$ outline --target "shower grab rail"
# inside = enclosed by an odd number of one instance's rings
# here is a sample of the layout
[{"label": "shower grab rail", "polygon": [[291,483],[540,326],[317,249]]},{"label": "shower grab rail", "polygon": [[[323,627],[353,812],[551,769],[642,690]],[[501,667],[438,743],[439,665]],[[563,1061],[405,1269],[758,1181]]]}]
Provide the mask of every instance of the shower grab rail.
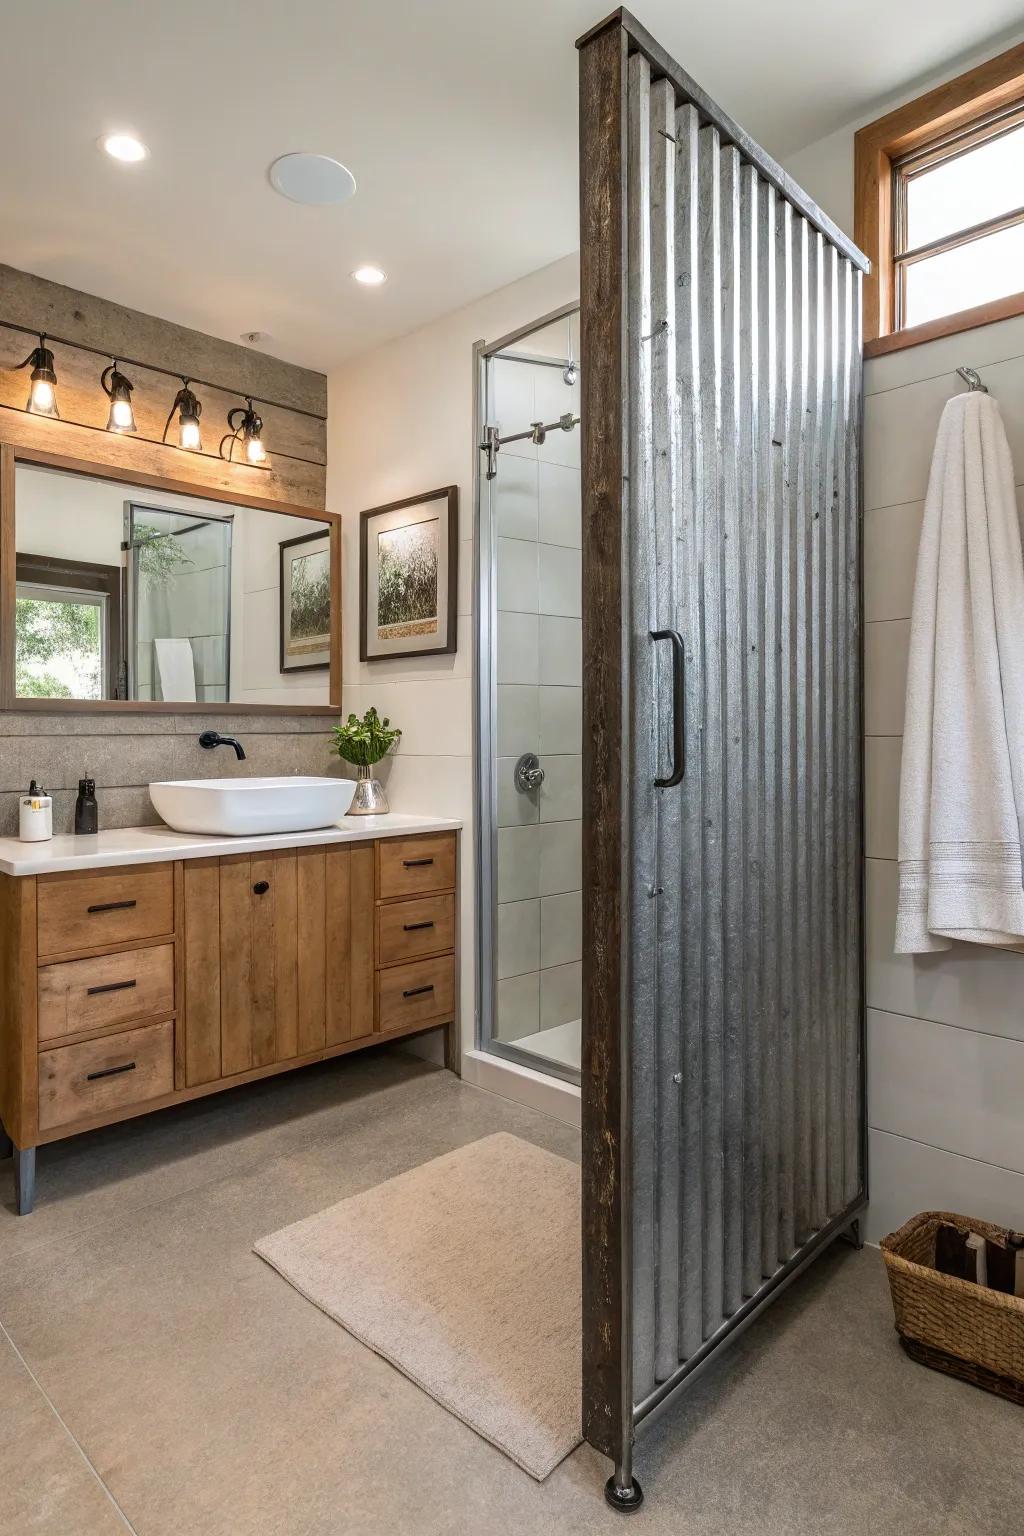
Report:
[{"label": "shower grab rail", "polygon": [[672,736],[672,768],[668,777],[655,777],[653,781],[656,788],[674,787],[682,781],[685,771],[685,732],[684,719],[685,697],[685,649],[682,637],[675,629],[662,629],[649,632],[653,641],[670,641],[672,648],[672,703],[673,713]]},{"label": "shower grab rail", "polygon": [[555,422],[545,424],[541,420],[530,424],[530,428],[521,432],[502,437],[498,427],[489,425],[484,428],[485,438],[477,447],[488,456],[486,475],[487,480],[493,479],[497,472],[497,454],[502,446],[512,443],[529,439],[536,445],[541,445],[545,442],[547,434],[559,430],[570,433],[580,422],[580,418],[567,411]]}]

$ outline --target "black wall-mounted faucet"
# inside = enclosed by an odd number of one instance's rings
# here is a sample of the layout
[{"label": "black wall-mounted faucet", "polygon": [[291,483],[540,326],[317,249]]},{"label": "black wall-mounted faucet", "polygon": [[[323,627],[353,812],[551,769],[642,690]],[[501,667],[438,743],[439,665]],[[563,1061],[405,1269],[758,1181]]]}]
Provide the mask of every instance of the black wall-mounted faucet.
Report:
[{"label": "black wall-mounted faucet", "polygon": [[198,738],[200,746],[205,749],[212,749],[219,746],[230,746],[234,751],[238,760],[245,760],[246,754],[241,744],[236,738],[222,735],[213,729],[203,732]]}]

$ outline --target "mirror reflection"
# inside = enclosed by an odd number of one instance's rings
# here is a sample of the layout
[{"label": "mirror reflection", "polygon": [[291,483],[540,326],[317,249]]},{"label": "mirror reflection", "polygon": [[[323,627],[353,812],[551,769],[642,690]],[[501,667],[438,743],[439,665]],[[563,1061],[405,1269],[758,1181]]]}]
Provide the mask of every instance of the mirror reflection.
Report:
[{"label": "mirror reflection", "polygon": [[299,705],[329,703],[331,592],[328,522],[146,489],[39,466],[16,465],[16,694],[20,698]]}]

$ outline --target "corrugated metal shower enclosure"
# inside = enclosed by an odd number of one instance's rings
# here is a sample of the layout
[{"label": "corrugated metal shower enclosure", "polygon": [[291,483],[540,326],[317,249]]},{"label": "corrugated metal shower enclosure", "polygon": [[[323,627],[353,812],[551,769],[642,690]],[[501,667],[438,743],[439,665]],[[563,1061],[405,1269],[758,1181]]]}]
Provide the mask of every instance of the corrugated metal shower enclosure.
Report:
[{"label": "corrugated metal shower enclosure", "polygon": [[629,1508],[633,1430],[832,1238],[850,1229],[865,1201],[861,939],[860,307],[864,257],[767,156],[709,100],[625,11],[581,40],[584,678],[584,1414],[586,1438],[616,1461],[610,1496]]}]

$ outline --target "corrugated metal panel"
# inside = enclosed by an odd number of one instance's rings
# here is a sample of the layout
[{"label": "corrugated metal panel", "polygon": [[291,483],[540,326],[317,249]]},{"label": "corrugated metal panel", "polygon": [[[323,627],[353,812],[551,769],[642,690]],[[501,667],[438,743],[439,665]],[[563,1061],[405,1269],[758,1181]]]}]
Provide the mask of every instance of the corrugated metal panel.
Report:
[{"label": "corrugated metal panel", "polygon": [[[629,480],[626,562],[631,633],[626,731],[630,746],[628,987],[633,1049],[633,1393],[637,1404],[682,1372],[862,1190],[859,939],[859,271],[689,104],[676,105],[675,88],[637,52],[628,60]],[[651,639],[653,631],[678,630],[685,647],[685,776],[675,788],[653,787],[669,770],[672,747],[672,647]]]}]

